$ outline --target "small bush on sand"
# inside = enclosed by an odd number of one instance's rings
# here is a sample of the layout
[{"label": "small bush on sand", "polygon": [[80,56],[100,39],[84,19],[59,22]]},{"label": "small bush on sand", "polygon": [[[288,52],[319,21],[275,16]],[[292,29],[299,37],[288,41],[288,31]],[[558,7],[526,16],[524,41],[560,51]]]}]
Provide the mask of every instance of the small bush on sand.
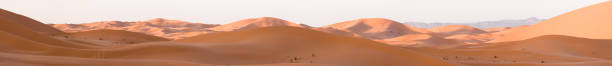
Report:
[{"label": "small bush on sand", "polygon": [[316,56],[313,52],[311,56],[313,57],[317,57]]}]

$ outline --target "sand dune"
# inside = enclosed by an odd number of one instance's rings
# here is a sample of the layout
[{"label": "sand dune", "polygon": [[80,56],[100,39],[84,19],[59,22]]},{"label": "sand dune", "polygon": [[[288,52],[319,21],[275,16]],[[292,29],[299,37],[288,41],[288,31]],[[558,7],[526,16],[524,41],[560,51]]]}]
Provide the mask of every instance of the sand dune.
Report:
[{"label": "sand dune", "polygon": [[70,35],[63,38],[81,39],[88,40],[93,40],[106,41],[110,42],[114,44],[132,44],[145,42],[162,41],[169,41],[169,39],[161,38],[163,37],[152,36],[141,33],[132,32],[119,30],[113,30],[104,29],[100,30],[95,30],[82,32],[70,33]]},{"label": "sand dune", "polygon": [[500,32],[505,31],[513,28],[511,27],[498,27],[494,28],[488,28],[483,31],[485,31],[491,33]]},{"label": "sand dune", "polygon": [[[52,28],[47,31],[53,31],[51,32],[39,32],[41,31],[45,31],[45,29],[49,29],[50,28],[40,29],[35,29],[31,27],[43,27],[47,26],[41,23],[35,22],[37,23],[27,23],[29,22],[33,22],[35,21],[21,20],[22,19],[29,19],[29,18],[10,12],[6,11],[2,11],[3,14],[0,14],[0,24],[1,22],[0,27],[0,32],[1,30],[3,37],[1,38],[6,40],[2,40],[4,43],[9,44],[16,46],[24,46],[29,44],[21,44],[21,42],[35,43],[44,46],[64,47],[75,48],[89,48],[89,46],[76,44],[71,42],[56,39],[51,37],[47,34],[63,34],[63,32],[59,31],[59,33],[54,32]],[[37,24],[40,26],[27,26],[22,24],[28,24],[33,25]],[[40,43],[44,43],[45,44],[40,44]],[[5,47],[9,48],[8,46]]]},{"label": "sand dune", "polygon": [[358,34],[346,31],[336,29],[332,28],[312,28],[313,30],[322,31],[320,32],[325,32],[333,34],[346,36],[353,37],[362,37]]},{"label": "sand dune", "polygon": [[516,30],[512,30],[511,33],[507,33],[503,38],[497,39],[491,42],[496,42],[511,41],[522,40],[532,38],[539,36],[548,35],[563,35],[581,37],[585,38],[598,39],[612,39],[612,31],[601,30],[604,28],[612,28],[608,25],[612,25],[612,19],[608,18],[612,16],[612,8],[609,8],[609,6],[612,6],[612,2],[609,1],[576,10],[560,15],[530,26],[523,29]]},{"label": "sand dune", "polygon": [[594,65],[599,66],[605,64],[610,64],[609,61],[612,57],[611,53],[607,51],[611,49],[607,47],[612,47],[610,44],[611,40],[595,39],[580,38],[576,37],[556,35],[547,35],[530,39],[518,41],[484,44],[474,45],[461,47],[453,49],[443,49],[421,48],[406,48],[413,50],[429,54],[433,56],[442,58],[450,62],[462,63],[463,64],[479,66],[520,66],[524,65],[531,66],[554,66],[559,65],[564,66],[587,65]]},{"label": "sand dune", "polygon": [[450,39],[445,39],[445,38],[429,34],[407,34],[409,35],[405,35],[393,38],[381,40],[380,41],[394,46],[405,47],[430,47],[445,48],[457,46],[464,44],[459,41]]},{"label": "sand dune", "polygon": [[25,16],[10,12],[3,9],[0,9],[0,17],[3,22],[7,22],[16,23],[17,25],[28,26],[24,28],[26,28],[34,31],[35,32],[41,33],[45,35],[50,35],[65,34],[65,33],[57,29],[55,29],[49,26],[45,25],[44,24],[33,19],[29,18]]},{"label": "sand dune", "polygon": [[212,31],[204,28],[209,28],[214,27],[219,25],[211,24],[191,23],[189,22],[177,20],[172,20],[160,18],[156,18],[154,19],[142,21],[129,22],[119,21],[107,21],[90,23],[80,24],[49,24],[49,25],[61,30],[64,31],[72,33],[75,32],[80,32],[94,30],[106,29],[119,30],[123,30],[135,32],[143,33],[151,35],[158,36],[171,39],[179,39],[207,33]]},{"label": "sand dune", "polygon": [[446,26],[435,27],[430,29],[428,29],[432,32],[440,35],[447,36],[461,34],[477,34],[488,33],[484,31],[477,28],[471,27],[472,26],[460,25],[448,25]]},{"label": "sand dune", "polygon": [[[12,59],[13,63],[27,63],[45,65],[71,65],[98,64],[107,63],[111,65],[151,65],[144,62],[163,62],[162,65],[204,65],[208,64],[215,65],[233,65],[256,64],[264,64],[277,65],[280,63],[311,63],[328,65],[372,66],[373,65],[399,66],[412,65],[431,65],[442,66],[450,64],[413,51],[404,50],[365,39],[359,39],[329,34],[308,29],[293,27],[269,27],[263,28],[250,29],[232,32],[208,34],[174,41],[175,42],[152,42],[114,47],[99,49],[73,49],[63,48],[41,47],[46,49],[45,51],[52,53],[27,53],[32,55],[6,54],[0,55],[4,58]],[[25,57],[36,57],[40,59],[28,59]],[[62,61],[45,62],[53,59]],[[129,64],[121,64],[119,63],[134,62]],[[229,37],[227,36],[243,36],[241,37]],[[32,52],[43,51],[41,50],[29,51]],[[208,38],[214,38],[218,40],[206,39]],[[74,61],[87,61],[76,63]],[[286,64],[289,65],[299,65],[297,64]]]},{"label": "sand dune", "polygon": [[463,43],[468,44],[479,44],[487,42],[493,40],[497,37],[499,37],[498,34],[485,33],[483,34],[460,34],[448,36],[444,37],[444,39],[448,39],[457,40]]},{"label": "sand dune", "polygon": [[[257,52],[264,55],[258,55],[255,57],[262,57],[279,56],[277,60],[282,60],[284,56],[294,57],[292,56],[304,57],[304,60],[298,60],[298,62],[303,62],[312,61],[316,63],[346,65],[361,65],[365,66],[378,65],[392,66],[415,65],[438,65],[440,64],[445,65],[445,63],[436,58],[430,58],[427,56],[412,52],[413,51],[408,51],[365,39],[358,39],[330,34],[313,30],[295,27],[271,27],[267,28],[260,28],[231,32],[213,33],[179,40],[175,40],[175,42],[179,42],[196,43],[208,45],[228,45],[225,51],[232,52]],[[230,48],[244,48],[242,49],[252,48],[247,51],[245,50],[231,50]],[[307,57],[312,54],[316,54],[316,57]],[[290,49],[288,50],[277,50],[279,49]],[[243,55],[241,53],[233,55]],[[252,56],[243,56],[247,58]],[[235,44],[235,47],[231,46]],[[261,59],[260,62],[264,62]]]},{"label": "sand dune", "polygon": [[480,29],[469,26],[463,25],[449,25],[445,26],[442,26],[436,27],[429,29],[433,34],[431,35],[434,35],[438,37],[442,37],[443,39],[450,40],[455,40],[455,42],[451,42],[451,43],[470,44],[477,44],[485,42],[492,40],[494,36],[490,33]]},{"label": "sand dune", "polygon": [[[477,29],[470,26],[458,25],[443,26],[434,28],[428,30],[409,26],[385,18],[366,18],[348,21],[321,27],[314,28],[304,24],[297,24],[277,18],[269,17],[252,18],[218,26],[216,25],[192,23],[176,20],[169,20],[160,18],[144,21],[131,22],[111,21],[83,24],[52,24],[48,26],[30,18],[4,10],[0,9],[0,60],[0,65],[21,66],[461,66],[465,65],[474,66],[604,66],[612,64],[612,47],[612,31],[605,31],[608,25],[612,25],[612,19],[605,19],[612,16],[612,2],[609,1],[570,12],[531,26],[491,28],[486,30]],[[69,32],[65,33],[50,26]]]},{"label": "sand dune", "polygon": [[426,33],[430,32],[424,29],[423,29],[407,26],[403,24],[388,19],[380,18],[365,18],[361,19],[342,22],[322,27],[325,28],[330,28],[337,29],[354,33],[356,33],[365,38],[374,39],[386,39],[401,36],[407,34],[415,34]]},{"label": "sand dune", "polygon": [[288,21],[273,17],[261,17],[257,18],[251,18],[237,21],[227,24],[226,24],[219,26],[211,28],[209,28],[210,30],[219,31],[230,31],[247,29],[254,28],[264,27],[279,26],[287,26],[302,27],[306,28],[310,26],[308,26],[303,24],[296,24]]},{"label": "sand dune", "polygon": [[336,35],[304,28],[284,26],[274,27],[255,28],[228,32],[219,32],[168,42],[148,42],[132,44],[106,45],[94,45],[82,43],[74,43],[71,41],[66,41],[70,38],[89,37],[102,37],[102,40],[119,40],[123,37],[130,40],[138,38],[142,40],[163,40],[163,38],[155,37],[137,33],[115,30],[97,30],[68,34],[68,38],[64,37],[54,38],[37,33],[32,30],[16,24],[11,21],[2,20],[1,27],[6,28],[1,30],[0,47],[0,58],[5,60],[0,61],[0,64],[34,66],[39,65],[46,66],[103,65],[107,65],[130,66],[135,65],[140,66],[144,65],[163,66],[168,65],[191,66],[224,66],[228,65],[247,66],[283,66],[287,65],[306,66],[325,66],[329,65],[354,66],[371,66],[375,65],[394,66],[404,66],[408,65],[427,66],[441,66],[456,65],[458,64],[444,62],[439,59],[416,52],[402,49],[369,40]]}]

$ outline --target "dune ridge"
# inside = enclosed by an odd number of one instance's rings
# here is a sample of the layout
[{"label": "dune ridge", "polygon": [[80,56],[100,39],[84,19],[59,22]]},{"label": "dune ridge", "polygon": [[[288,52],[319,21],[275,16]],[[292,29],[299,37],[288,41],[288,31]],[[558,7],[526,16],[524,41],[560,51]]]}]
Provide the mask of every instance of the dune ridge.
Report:
[{"label": "dune ridge", "polygon": [[302,24],[298,24],[284,20],[279,18],[271,17],[261,17],[257,18],[251,18],[237,21],[227,24],[226,24],[219,26],[211,28],[209,28],[210,30],[219,31],[227,31],[242,30],[246,29],[264,27],[281,26],[291,26],[298,27],[309,28],[309,26]]},{"label": "dune ridge", "polygon": [[376,39],[384,39],[391,38],[407,34],[408,34],[429,33],[430,32],[424,29],[407,26],[398,22],[392,20],[381,18],[361,18],[363,19],[352,20],[338,23],[322,27],[325,28],[329,28],[341,30],[358,34],[363,37],[365,38]]},{"label": "dune ridge", "polygon": [[514,41],[527,39],[539,36],[548,35],[563,35],[580,37],[596,39],[612,39],[612,31],[600,30],[603,28],[611,28],[607,25],[611,25],[612,19],[607,18],[612,16],[612,8],[609,8],[609,6],[612,6],[612,2],[609,1],[593,5],[579,9],[560,15],[524,28],[512,30],[505,34],[507,35],[505,36],[490,42],[495,42]]},{"label": "dune ridge", "polygon": [[71,33],[88,31],[95,30],[107,29],[116,30],[123,30],[127,31],[143,33],[147,34],[166,38],[171,39],[179,39],[207,33],[212,31],[204,28],[209,28],[214,27],[220,25],[213,24],[209,24],[193,23],[184,21],[159,18],[155,18],[155,19],[146,20],[142,21],[132,21],[134,22],[126,21],[106,21],[90,23],[78,24],[47,24],[49,25],[66,32]]}]

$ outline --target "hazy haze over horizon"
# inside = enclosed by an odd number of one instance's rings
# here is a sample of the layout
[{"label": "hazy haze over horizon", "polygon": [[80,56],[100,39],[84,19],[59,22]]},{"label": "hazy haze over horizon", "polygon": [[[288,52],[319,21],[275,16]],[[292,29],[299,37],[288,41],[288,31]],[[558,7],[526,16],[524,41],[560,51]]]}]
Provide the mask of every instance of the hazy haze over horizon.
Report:
[{"label": "hazy haze over horizon", "polygon": [[603,2],[608,0],[4,0],[0,2],[0,8],[15,12],[35,19],[45,23],[83,23],[114,20],[125,21],[139,21],[157,18],[163,18],[180,20],[210,24],[224,24],[242,19],[260,17],[276,17],[297,23],[302,23],[314,26],[322,26],[348,20],[352,20],[360,18],[386,18],[402,22],[416,21],[421,22],[466,22],[509,19],[523,19],[531,17],[544,18],[548,18],[559,15],[566,12],[598,3]]}]

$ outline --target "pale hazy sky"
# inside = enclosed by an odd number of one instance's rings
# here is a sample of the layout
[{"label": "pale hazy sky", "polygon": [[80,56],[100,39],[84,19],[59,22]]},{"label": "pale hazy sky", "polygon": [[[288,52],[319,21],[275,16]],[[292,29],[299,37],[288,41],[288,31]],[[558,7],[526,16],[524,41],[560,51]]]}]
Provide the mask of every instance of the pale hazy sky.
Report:
[{"label": "pale hazy sky", "polygon": [[532,17],[545,18],[549,18],[576,9],[609,0],[0,0],[0,8],[18,13],[35,19],[45,23],[83,23],[101,21],[117,20],[124,21],[138,21],[156,18],[164,18],[212,24],[224,24],[238,20],[257,17],[276,17],[298,23],[304,23],[313,26],[321,26],[343,21],[361,18],[368,18],[372,17],[392,19],[401,22],[415,21],[434,22],[464,22],[493,20],[510,19],[520,19]]}]

